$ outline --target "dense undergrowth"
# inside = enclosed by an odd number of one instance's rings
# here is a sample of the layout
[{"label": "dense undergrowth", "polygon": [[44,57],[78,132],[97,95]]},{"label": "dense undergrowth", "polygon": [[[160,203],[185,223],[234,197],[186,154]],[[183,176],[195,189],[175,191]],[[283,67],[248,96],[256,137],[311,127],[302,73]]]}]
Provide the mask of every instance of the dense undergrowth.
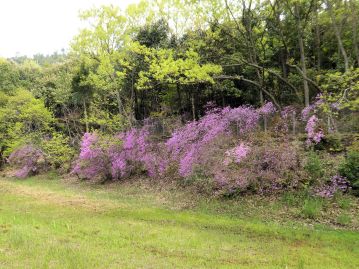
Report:
[{"label": "dense undergrowth", "polygon": [[[358,139],[351,137],[349,144],[345,145],[334,131],[325,131],[326,125],[320,117],[324,106],[324,100],[318,97],[316,103],[304,109],[298,118],[294,118],[296,108],[286,107],[279,113],[270,102],[258,109],[248,106],[218,108],[210,106],[205,115],[197,121],[192,121],[176,128],[168,138],[162,138],[155,133],[150,123],[111,136],[100,132],[85,133],[82,139],[79,155],[73,159],[68,157],[72,154],[72,149],[60,138],[55,136],[38,144],[27,144],[16,149],[9,157],[9,164],[18,168],[15,175],[22,178],[45,171],[50,168],[68,167],[67,172],[81,179],[95,179],[100,181],[119,180],[137,175],[147,176],[159,180],[169,178],[175,179],[183,185],[194,186],[198,192],[207,195],[230,197],[246,194],[271,194],[292,191],[304,191],[314,196],[332,198],[339,193],[357,193],[358,185]],[[306,135],[292,135],[293,120],[305,125]],[[263,122],[271,122],[271,128],[262,129]]]}]

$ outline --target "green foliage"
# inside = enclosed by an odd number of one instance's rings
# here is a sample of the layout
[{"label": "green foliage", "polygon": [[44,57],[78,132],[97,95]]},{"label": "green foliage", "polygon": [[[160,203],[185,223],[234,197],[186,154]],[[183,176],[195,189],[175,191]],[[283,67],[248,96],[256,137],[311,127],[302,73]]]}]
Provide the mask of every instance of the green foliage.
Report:
[{"label": "green foliage", "polygon": [[73,158],[75,153],[74,148],[69,146],[69,139],[61,134],[53,133],[51,139],[42,142],[41,146],[45,155],[46,160],[53,168],[57,169],[61,168],[65,173],[70,168],[71,162]]},{"label": "green foliage", "polygon": [[0,59],[0,92],[2,91],[7,93],[11,93],[12,92],[18,87],[19,87],[20,81],[19,72],[16,64],[5,59],[1,58]]},{"label": "green foliage", "polygon": [[295,194],[291,192],[285,192],[282,196],[281,198],[281,202],[286,205],[288,206],[292,206],[296,205],[297,201]]},{"label": "green foliage", "polygon": [[310,183],[312,183],[316,182],[322,178],[324,174],[324,170],[323,165],[319,156],[315,151],[310,151],[307,156],[306,161],[304,168],[308,174],[308,175],[310,178]]},{"label": "green foliage", "polygon": [[341,175],[346,177],[351,183],[353,188],[353,192],[357,195],[359,195],[359,151],[355,151],[353,150],[348,152],[346,157],[342,164],[341,165],[339,170]]},{"label": "green foliage", "polygon": [[16,148],[25,143],[30,141],[36,144],[40,142],[45,134],[51,131],[51,125],[55,122],[51,112],[46,109],[42,101],[34,98],[30,92],[25,90],[20,89],[15,92],[14,95],[2,98],[3,104],[0,108],[0,147],[2,156],[7,156]]},{"label": "green foliage", "polygon": [[159,49],[159,50],[142,47],[140,51],[146,55],[148,67],[148,71],[141,71],[139,75],[138,87],[143,88],[152,87],[151,85],[157,81],[170,84],[175,83],[181,84],[202,83],[208,83],[213,84],[214,82],[212,76],[220,74],[222,70],[221,66],[213,64],[200,64],[200,57],[198,53],[193,50],[189,50],[184,53],[180,53],[176,54],[173,49]]},{"label": "green foliage", "polygon": [[[98,131],[109,135],[139,125],[148,117],[176,118],[180,122],[197,119],[204,115],[206,102],[210,102],[220,107],[245,105],[257,107],[262,103],[270,100],[281,108],[291,104],[297,111],[303,108],[303,81],[309,82],[309,97],[313,99],[318,93],[322,93],[319,117],[324,116],[319,128],[328,129],[336,127],[335,120],[348,111],[356,111],[359,107],[359,90],[358,5],[355,1],[329,0],[324,2],[299,0],[277,1],[258,1],[250,6],[239,1],[187,0],[170,0],[148,1],[143,0],[122,11],[114,5],[95,7],[81,13],[80,17],[87,24],[72,41],[70,54],[36,55],[31,59],[24,56],[10,59],[0,59],[0,159],[4,159],[12,150],[30,141],[37,146],[44,144],[55,167],[68,162],[72,153],[65,140],[68,135],[74,145],[85,131]],[[327,179],[336,168],[332,161],[313,152],[308,154],[305,168],[311,184]],[[336,154],[345,150],[340,136],[328,134],[314,149]],[[351,179],[355,190],[358,183],[356,150],[351,149],[340,171]],[[359,128],[357,113],[352,117],[348,115],[345,123],[337,128],[339,132],[349,131],[354,132]],[[303,131],[303,125],[293,120],[293,134]],[[265,119],[265,124],[270,129],[271,119]],[[299,43],[299,38],[303,41],[303,49]],[[341,34],[336,36],[336,26]],[[288,175],[288,181],[293,181]]]},{"label": "green foliage", "polygon": [[305,200],[301,211],[301,214],[306,218],[314,219],[318,217],[321,211],[323,206],[323,202],[322,199],[318,198],[309,198]]},{"label": "green foliage", "polygon": [[340,206],[339,207],[344,210],[350,209],[350,208],[352,204],[352,202],[349,196],[348,198],[348,195],[343,195],[343,194],[339,192],[334,195],[336,203]]},{"label": "green foliage", "polygon": [[321,86],[325,91],[324,93],[327,100],[331,103],[337,102],[343,108],[348,108],[352,110],[359,110],[359,68],[356,68],[344,73],[340,72],[327,72],[323,77]]},{"label": "green foliage", "polygon": [[352,220],[350,216],[350,215],[344,213],[340,214],[337,218],[337,223],[341,224],[342,225],[346,225],[350,224]]},{"label": "green foliage", "polygon": [[357,135],[354,137],[350,137],[350,138],[352,142],[348,148],[347,147],[348,151],[354,151],[359,152],[359,134],[355,134]]},{"label": "green foliage", "polygon": [[337,133],[335,134],[329,134],[324,137],[320,142],[321,143],[316,144],[314,147],[315,150],[325,150],[331,153],[335,153],[342,152],[345,148],[341,140],[341,136]]}]

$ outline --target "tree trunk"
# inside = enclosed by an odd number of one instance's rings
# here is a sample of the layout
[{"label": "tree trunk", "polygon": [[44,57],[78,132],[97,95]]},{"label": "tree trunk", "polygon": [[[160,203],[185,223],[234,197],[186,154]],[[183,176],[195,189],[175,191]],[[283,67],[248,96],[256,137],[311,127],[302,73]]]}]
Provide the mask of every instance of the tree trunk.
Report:
[{"label": "tree trunk", "polygon": [[358,28],[358,17],[356,12],[357,10],[357,8],[354,3],[353,0],[351,0],[350,3],[350,7],[352,11],[352,22],[353,40],[353,44],[354,50],[356,57],[357,66],[359,67],[359,57],[358,38],[357,34]]},{"label": "tree trunk", "polygon": [[[304,44],[302,26],[301,28],[301,23],[299,15],[299,8],[298,4],[295,4],[295,12],[297,19],[298,35],[298,39],[300,51],[301,66],[303,75],[305,77],[307,77],[306,63],[305,54]],[[307,81],[305,78],[303,79],[304,95],[304,102],[305,106],[309,106],[309,86]]]},{"label": "tree trunk", "polygon": [[194,93],[192,90],[191,99],[192,113],[193,121],[197,120],[196,119],[196,115],[195,104]]},{"label": "tree trunk", "polygon": [[182,98],[179,86],[179,83],[176,83],[176,88],[178,99],[178,111],[181,116],[182,114]]},{"label": "tree trunk", "polygon": [[83,100],[84,114],[85,119],[85,123],[86,133],[90,132],[89,131],[88,117],[86,104],[85,100]]},{"label": "tree trunk", "polygon": [[116,93],[117,102],[119,115],[123,115],[121,99],[120,98],[120,90],[117,90]]},{"label": "tree trunk", "polygon": [[[301,33],[299,35],[299,44],[300,50],[301,64],[302,68],[303,76],[307,77],[306,62],[305,57],[304,44],[303,39]],[[303,80],[304,94],[304,102],[305,106],[309,106],[309,88],[308,83],[306,79]]]},{"label": "tree trunk", "polygon": [[330,0],[326,1],[326,2],[331,19],[334,30],[338,43],[338,47],[343,57],[345,69],[345,71],[346,73],[349,69],[349,60],[345,49],[343,44],[341,36],[340,31],[336,22],[335,16],[333,13],[332,6],[330,2]]},{"label": "tree trunk", "polygon": [[321,44],[320,31],[318,19],[318,10],[317,8],[315,15],[315,37],[316,55],[316,60],[317,70],[320,70],[321,68]]},{"label": "tree trunk", "polygon": [[282,77],[285,79],[289,78],[288,77],[288,72],[289,74],[287,65],[288,59],[288,53],[285,48],[282,48],[280,51],[280,58],[282,73]]}]

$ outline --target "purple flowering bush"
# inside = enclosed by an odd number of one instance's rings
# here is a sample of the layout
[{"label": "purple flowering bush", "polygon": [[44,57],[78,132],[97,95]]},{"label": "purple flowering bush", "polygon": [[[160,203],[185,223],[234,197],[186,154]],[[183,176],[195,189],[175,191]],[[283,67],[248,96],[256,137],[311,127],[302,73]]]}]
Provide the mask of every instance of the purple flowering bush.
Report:
[{"label": "purple flowering bush", "polygon": [[315,195],[325,198],[331,198],[338,192],[347,193],[350,189],[350,183],[346,178],[339,175],[335,175],[331,177],[331,179],[327,182],[326,182],[320,186],[314,188],[314,191]]},{"label": "purple flowering bush", "polygon": [[25,145],[12,152],[8,159],[9,164],[19,169],[15,172],[15,176],[21,178],[25,178],[29,176],[33,175],[39,172],[44,166],[45,161],[44,154],[41,150],[36,147],[32,145]]},{"label": "purple flowering bush", "polygon": [[184,179],[193,178],[202,178],[217,191],[239,190],[244,192],[249,190],[262,193],[291,187],[297,184],[298,180],[297,172],[299,164],[298,149],[286,140],[274,141],[272,137],[259,138],[254,135],[254,131],[258,129],[261,116],[269,117],[276,111],[272,103],[266,103],[262,108],[256,109],[249,106],[217,108],[211,106],[200,120],[190,122],[175,130],[170,138],[166,141],[158,141],[151,134],[150,125],[146,125],[141,128],[134,128],[111,137],[104,137],[95,133],[85,134],[83,138],[79,157],[75,164],[73,172],[83,178],[97,178],[95,177],[118,179],[139,172],[145,172],[151,177],[157,177],[165,175],[169,171],[176,171],[170,176]]},{"label": "purple flowering bush", "polygon": [[300,153],[298,147],[288,142],[283,142],[273,141],[270,137],[263,141],[254,138],[250,146],[241,146],[236,150],[240,149],[239,160],[235,157],[230,162],[226,158],[222,169],[217,171],[215,177],[222,187],[219,192],[226,195],[230,193],[250,192],[267,194],[286,189],[294,188],[298,185],[301,178],[301,172]]},{"label": "purple flowering bush", "polygon": [[122,147],[120,148],[111,149],[111,162],[112,166],[111,170],[113,178],[119,178],[140,170],[143,170],[147,172],[148,176],[155,177],[162,175],[166,170],[168,163],[168,158],[166,158],[166,150],[164,144],[153,140],[150,136],[149,126],[145,125],[144,127],[138,129],[134,128],[126,132],[118,134],[115,138],[120,141],[122,141]]},{"label": "purple flowering bush", "polygon": [[107,179],[111,177],[110,170],[111,172],[111,162],[109,154],[109,139],[102,136],[96,133],[85,133],[82,139],[79,156],[75,163],[74,167],[72,172],[81,178],[85,179],[98,178],[98,177]]},{"label": "purple flowering bush", "polygon": [[[262,116],[270,117],[276,110],[272,104],[266,103],[264,107],[258,109],[248,106],[217,108],[211,105],[205,114],[199,121],[192,121],[176,129],[172,134],[170,138],[164,141],[151,134],[151,126],[147,124],[141,128],[133,128],[110,137],[105,137],[95,133],[88,133],[84,135],[78,160],[76,161],[73,172],[83,178],[105,178],[118,179],[129,176],[135,173],[146,173],[151,177],[170,176],[174,178],[178,178],[184,182],[191,178],[201,182],[201,188],[210,188],[220,194],[235,192],[269,193],[297,187],[305,176],[305,171],[301,162],[302,152],[297,144],[291,142],[285,135],[279,136],[274,132],[267,133],[259,131],[260,121]],[[282,122],[288,120],[295,111],[293,108],[286,108],[279,117]],[[318,138],[314,135],[310,135],[314,142]],[[317,134],[317,129],[313,128],[312,134]]]},{"label": "purple flowering bush", "polygon": [[305,130],[306,130],[307,134],[307,140],[306,142],[308,146],[312,145],[313,144],[317,144],[324,138],[324,134],[323,130],[319,127],[319,120],[317,116],[315,114],[308,119]]},{"label": "purple flowering bush", "polygon": [[306,122],[305,130],[307,135],[306,143],[308,147],[313,146],[311,145],[316,145],[322,141],[325,137],[323,129],[320,125],[320,120],[318,116],[321,109],[325,104],[325,99],[324,101],[322,94],[318,94],[315,99],[316,101],[312,104],[304,108],[301,113],[301,120]]},{"label": "purple flowering bush", "polygon": [[123,132],[111,137],[102,136],[96,133],[85,133],[82,140],[79,157],[76,161],[72,172],[82,178],[89,179],[93,178],[114,179],[119,179],[122,177],[128,176],[135,172],[145,170],[149,176],[154,177],[163,174],[167,166],[167,159],[165,156],[164,143],[157,143],[151,140],[147,125],[141,128],[133,128],[126,132]]},{"label": "purple flowering bush", "polygon": [[[231,108],[227,107],[220,109],[213,109],[207,112],[205,116],[198,121],[193,121],[178,129],[173,133],[171,138],[166,143],[172,161],[178,164],[178,172],[181,177],[191,176],[195,166],[203,165],[208,162],[210,162],[209,158],[225,155],[226,145],[222,140],[230,139],[237,136],[242,137],[257,127],[260,117],[259,112],[254,108],[246,106],[242,106],[237,108]],[[219,139],[223,142],[218,143]]]},{"label": "purple flowering bush", "polygon": [[178,174],[185,178],[196,174],[214,181],[215,187],[219,193],[254,191],[255,192],[268,192],[279,189],[288,188],[296,185],[299,180],[297,171],[300,164],[298,149],[288,142],[276,141],[267,136],[264,141],[259,141],[253,131],[258,130],[260,117],[264,115],[269,116],[275,112],[274,106],[268,103],[264,107],[257,109],[245,106],[236,108],[211,109],[200,121],[190,123],[175,131],[172,137],[166,143],[170,152],[171,158],[178,166]]}]

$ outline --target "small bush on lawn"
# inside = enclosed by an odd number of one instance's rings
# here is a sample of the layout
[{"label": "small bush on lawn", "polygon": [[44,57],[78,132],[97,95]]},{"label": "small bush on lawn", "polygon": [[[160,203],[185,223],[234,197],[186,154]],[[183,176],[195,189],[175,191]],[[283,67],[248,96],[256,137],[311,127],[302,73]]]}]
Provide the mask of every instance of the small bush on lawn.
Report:
[{"label": "small bush on lawn", "polygon": [[350,224],[352,220],[351,219],[350,215],[344,213],[340,214],[337,218],[337,223],[339,223],[341,225],[346,225]]},{"label": "small bush on lawn", "polygon": [[289,206],[294,206],[298,204],[299,196],[292,192],[284,192],[282,196],[281,195],[281,200],[284,205]]},{"label": "small bush on lawn", "polygon": [[352,204],[352,202],[348,195],[343,195],[343,194],[338,192],[334,197],[336,202],[339,206],[342,209],[346,210],[350,208]]},{"label": "small bush on lawn", "polygon": [[307,198],[304,202],[301,212],[302,216],[306,218],[314,219],[318,217],[323,207],[323,202],[321,199],[317,198]]},{"label": "small bush on lawn", "polygon": [[216,185],[214,181],[201,173],[199,170],[198,172],[194,173],[191,176],[187,177],[180,181],[182,186],[190,186],[194,187],[197,192],[200,193],[207,195],[211,195],[215,189]]}]

